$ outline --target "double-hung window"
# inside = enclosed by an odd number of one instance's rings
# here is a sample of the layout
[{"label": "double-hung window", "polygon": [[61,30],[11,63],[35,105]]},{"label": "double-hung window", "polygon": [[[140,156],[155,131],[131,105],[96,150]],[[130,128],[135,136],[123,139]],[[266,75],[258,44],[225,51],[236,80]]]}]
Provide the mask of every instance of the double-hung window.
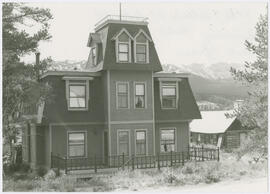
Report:
[{"label": "double-hung window", "polygon": [[175,151],[176,147],[175,142],[175,129],[171,128],[173,129],[161,129],[160,136],[161,134],[160,142],[161,140],[161,152],[166,152]]},{"label": "double-hung window", "polygon": [[69,132],[68,135],[68,156],[71,157],[85,157],[86,155],[86,133],[84,132]]},{"label": "double-hung window", "polygon": [[146,153],[146,131],[144,130],[137,130],[136,133],[136,155],[145,155]]},{"label": "double-hung window", "polygon": [[143,83],[135,83],[135,108],[145,108],[145,84]]},{"label": "double-hung window", "polygon": [[162,104],[162,108],[169,109],[173,108],[177,108],[177,84],[175,83],[162,83],[161,90]]},{"label": "double-hung window", "polygon": [[117,47],[118,52],[117,54],[118,56],[118,61],[121,62],[129,62],[130,60],[130,39],[128,35],[124,32],[120,35],[119,34],[118,41],[118,46],[117,44],[118,48]]},{"label": "double-hung window", "polygon": [[96,52],[97,54],[96,50],[96,47],[93,47],[92,50],[92,61],[93,65],[97,65],[97,59]]},{"label": "double-hung window", "polygon": [[118,155],[122,154],[127,155],[129,155],[129,131],[118,131]]},{"label": "double-hung window", "polygon": [[83,84],[86,82],[79,83],[81,82],[71,82],[69,85],[69,107],[70,109],[75,108],[82,108],[82,109],[86,108],[86,84]]},{"label": "double-hung window", "polygon": [[119,82],[118,84],[117,82],[117,108],[128,108],[129,106],[129,102],[128,98],[129,96],[129,92],[128,94],[129,87],[128,83],[123,82]]},{"label": "double-hung window", "polygon": [[146,37],[145,37],[143,33],[139,33],[141,34],[136,38],[135,48],[136,54],[135,59],[137,63],[147,63],[148,59],[147,61],[148,55],[148,41]]}]

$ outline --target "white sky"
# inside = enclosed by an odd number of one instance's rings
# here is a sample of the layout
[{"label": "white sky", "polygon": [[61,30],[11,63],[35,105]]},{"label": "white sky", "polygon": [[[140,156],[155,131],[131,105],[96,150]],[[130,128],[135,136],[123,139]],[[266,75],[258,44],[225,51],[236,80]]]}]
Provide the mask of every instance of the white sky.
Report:
[{"label": "white sky", "polygon": [[[180,64],[203,63],[207,65],[219,62],[240,63],[251,59],[251,54],[245,49],[244,40],[254,40],[255,29],[254,27],[260,14],[266,13],[266,2],[229,2],[225,3],[213,2],[192,2],[188,3],[182,2],[146,2],[129,2],[125,1],[122,5],[122,15],[145,17],[149,17],[149,28],[162,64]],[[119,15],[119,3],[116,1],[113,2],[85,2],[75,3],[71,2],[45,3],[31,3],[32,5],[50,8],[54,18],[51,22],[51,26],[50,31],[53,36],[51,42],[44,42],[40,44],[41,59],[50,56],[55,60],[87,60],[89,49],[86,45],[89,33],[94,31],[94,26],[100,19],[109,14]],[[34,54],[25,58],[28,61],[34,61]]]}]

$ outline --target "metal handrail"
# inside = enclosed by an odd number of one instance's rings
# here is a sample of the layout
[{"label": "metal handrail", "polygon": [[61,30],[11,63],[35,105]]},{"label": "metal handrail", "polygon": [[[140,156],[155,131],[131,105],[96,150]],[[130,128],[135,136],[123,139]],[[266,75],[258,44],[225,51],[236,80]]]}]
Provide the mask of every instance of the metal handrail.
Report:
[{"label": "metal handrail", "polygon": [[147,22],[148,18],[146,17],[129,16],[128,16],[112,15],[108,15],[104,17],[95,24],[95,27],[99,26],[102,23],[108,20],[126,21],[141,22]]}]

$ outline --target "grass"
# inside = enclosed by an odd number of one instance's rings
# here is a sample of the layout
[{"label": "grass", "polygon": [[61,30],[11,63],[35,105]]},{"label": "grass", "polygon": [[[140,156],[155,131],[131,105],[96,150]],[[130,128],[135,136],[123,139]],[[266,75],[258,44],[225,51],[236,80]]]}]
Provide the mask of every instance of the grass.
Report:
[{"label": "grass", "polygon": [[258,177],[265,176],[267,172],[267,162],[253,164],[243,160],[238,161],[230,154],[222,154],[220,162],[213,161],[199,162],[192,162],[186,163],[184,167],[162,168],[160,172],[156,169],[128,171],[129,170],[122,170],[110,175],[94,175],[92,179],[88,180],[78,180],[74,177],[65,175],[58,176],[51,170],[43,177],[39,177],[32,174],[24,174],[14,175],[10,177],[4,177],[4,182],[3,187],[4,191],[58,191],[63,192],[86,191],[98,192],[105,191],[119,191],[123,190],[136,191],[142,191],[148,188],[155,187],[173,186],[194,185],[201,183],[209,184],[226,180],[238,180],[244,177]]}]

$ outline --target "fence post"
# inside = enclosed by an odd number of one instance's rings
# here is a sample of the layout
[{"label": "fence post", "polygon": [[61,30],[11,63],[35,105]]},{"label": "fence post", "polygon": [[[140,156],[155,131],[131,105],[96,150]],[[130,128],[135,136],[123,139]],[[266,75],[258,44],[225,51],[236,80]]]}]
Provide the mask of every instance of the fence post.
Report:
[{"label": "fence post", "polygon": [[124,153],[123,151],[122,158],[122,163],[123,171],[125,167],[124,164]]},{"label": "fence post", "polygon": [[95,173],[97,173],[97,169],[96,160],[96,155],[95,153],[94,160],[94,167]]},{"label": "fence post", "polygon": [[65,174],[67,174],[67,156],[65,156],[64,160],[65,158]]},{"label": "fence post", "polygon": [[132,170],[134,170],[134,153],[132,156]]},{"label": "fence post", "polygon": [[53,153],[51,151],[51,168],[53,168]]},{"label": "fence post", "polygon": [[190,146],[188,144],[188,149],[187,154],[188,152],[187,159],[190,160]]},{"label": "fence post", "polygon": [[204,161],[204,146],[202,144],[202,161]]},{"label": "fence post", "polygon": [[220,150],[219,146],[217,152],[218,150],[218,156],[217,160],[219,163],[220,158],[219,154],[220,152],[219,148]]},{"label": "fence post", "polygon": [[170,154],[171,166],[173,166],[173,161],[172,154],[172,150]]},{"label": "fence post", "polygon": [[182,152],[182,164],[184,167],[184,152]]},{"label": "fence post", "polygon": [[195,146],[194,149],[195,161],[197,161],[197,148]]},{"label": "fence post", "polygon": [[158,170],[160,170],[160,160],[159,153],[157,154],[158,166]]}]

